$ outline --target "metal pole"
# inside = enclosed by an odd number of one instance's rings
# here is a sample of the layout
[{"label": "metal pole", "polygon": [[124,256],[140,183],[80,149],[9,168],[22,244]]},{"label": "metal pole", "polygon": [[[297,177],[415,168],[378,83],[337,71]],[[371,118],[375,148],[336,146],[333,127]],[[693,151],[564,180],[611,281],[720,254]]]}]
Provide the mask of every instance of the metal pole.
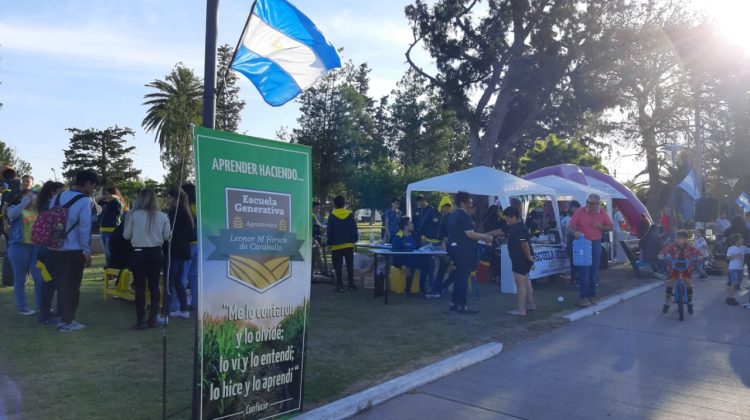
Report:
[{"label": "metal pole", "polygon": [[207,128],[215,128],[216,101],[215,91],[216,87],[216,69],[217,47],[218,17],[218,12],[219,0],[207,0],[206,21],[205,56],[204,67],[204,85],[203,104],[202,125]]},{"label": "metal pole", "polygon": [[701,85],[700,81],[695,81],[695,96],[694,100],[695,112],[695,144],[694,167],[697,176],[701,185],[699,186],[702,197],[705,195],[706,182],[705,182],[703,169],[704,147],[702,126],[701,113]]}]

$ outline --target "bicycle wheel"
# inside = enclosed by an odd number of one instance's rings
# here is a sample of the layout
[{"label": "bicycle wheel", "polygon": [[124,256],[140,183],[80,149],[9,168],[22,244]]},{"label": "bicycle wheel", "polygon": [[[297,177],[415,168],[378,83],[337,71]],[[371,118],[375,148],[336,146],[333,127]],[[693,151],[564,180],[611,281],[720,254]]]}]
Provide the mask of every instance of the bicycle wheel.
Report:
[{"label": "bicycle wheel", "polygon": [[677,288],[677,300],[679,319],[680,321],[684,321],[684,295],[685,293],[684,288],[685,287],[680,284]]}]

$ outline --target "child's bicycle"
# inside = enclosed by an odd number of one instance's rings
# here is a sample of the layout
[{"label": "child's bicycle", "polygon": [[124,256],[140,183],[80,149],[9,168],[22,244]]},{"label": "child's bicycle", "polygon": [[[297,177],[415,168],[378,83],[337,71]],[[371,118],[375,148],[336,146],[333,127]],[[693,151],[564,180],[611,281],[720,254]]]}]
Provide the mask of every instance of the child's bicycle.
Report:
[{"label": "child's bicycle", "polygon": [[[674,301],[677,305],[678,309],[679,320],[684,322],[684,308],[688,303],[687,285],[685,279],[692,275],[692,269],[699,260],[671,259],[667,258],[665,261],[669,262],[669,266],[670,272],[677,272],[677,279],[674,285]],[[687,311],[692,315],[692,310]]]}]

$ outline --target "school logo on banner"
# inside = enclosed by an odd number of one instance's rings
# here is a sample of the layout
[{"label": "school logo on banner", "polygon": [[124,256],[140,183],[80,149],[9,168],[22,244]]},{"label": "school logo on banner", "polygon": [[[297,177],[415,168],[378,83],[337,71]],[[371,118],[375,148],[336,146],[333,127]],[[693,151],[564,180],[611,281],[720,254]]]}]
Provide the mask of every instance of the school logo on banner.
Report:
[{"label": "school logo on banner", "polygon": [[302,243],[291,230],[292,204],[290,195],[266,191],[227,188],[225,192],[226,196],[226,229],[221,229],[219,236],[209,237],[217,248],[208,260],[227,260],[228,278],[262,292],[291,277],[291,260],[302,260],[299,251]]}]

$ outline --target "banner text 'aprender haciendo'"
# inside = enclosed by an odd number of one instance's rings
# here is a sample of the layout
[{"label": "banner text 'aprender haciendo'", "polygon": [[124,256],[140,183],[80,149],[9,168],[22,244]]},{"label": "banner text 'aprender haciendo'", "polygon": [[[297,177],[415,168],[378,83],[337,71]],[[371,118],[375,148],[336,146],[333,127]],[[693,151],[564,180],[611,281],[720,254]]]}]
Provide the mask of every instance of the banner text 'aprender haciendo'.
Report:
[{"label": "banner text 'aprender haciendo'", "polygon": [[304,181],[298,177],[297,170],[293,168],[242,161],[230,159],[213,158],[212,165],[212,170],[225,172],[274,178],[296,181]]}]

